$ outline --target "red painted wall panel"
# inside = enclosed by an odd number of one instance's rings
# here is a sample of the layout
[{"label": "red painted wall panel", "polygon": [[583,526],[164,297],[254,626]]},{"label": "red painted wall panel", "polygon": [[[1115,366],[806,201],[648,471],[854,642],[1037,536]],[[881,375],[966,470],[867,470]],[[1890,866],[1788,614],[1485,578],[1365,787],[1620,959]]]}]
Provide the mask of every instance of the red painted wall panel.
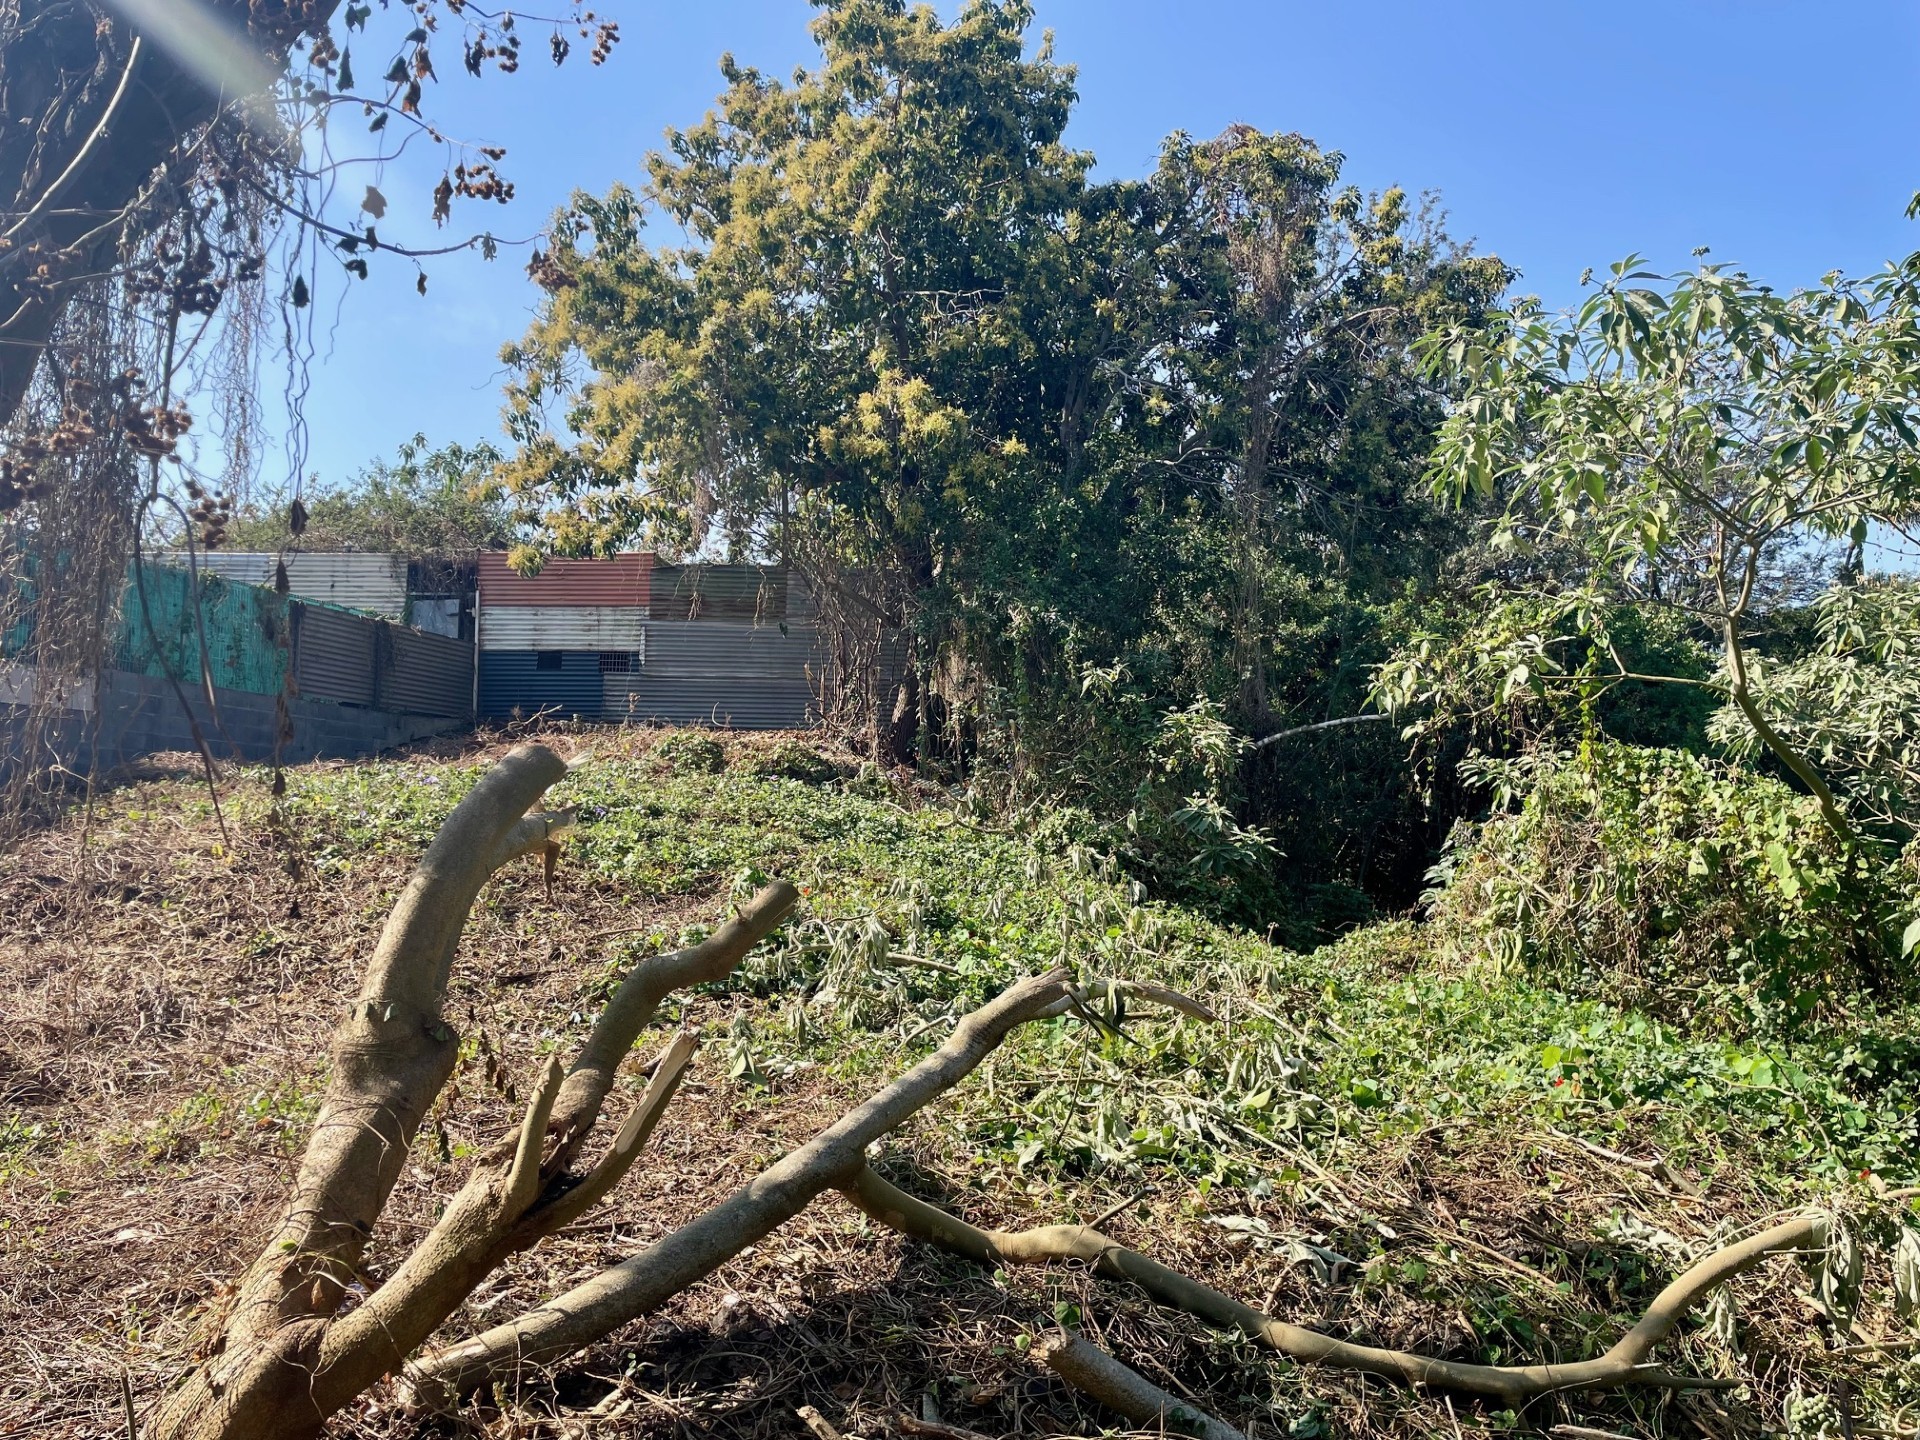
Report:
[{"label": "red painted wall panel", "polygon": [[505,553],[490,552],[479,555],[478,580],[481,609],[538,606],[645,606],[649,605],[653,556],[646,552],[635,552],[602,559],[549,559],[537,577],[523,578],[508,568]]}]

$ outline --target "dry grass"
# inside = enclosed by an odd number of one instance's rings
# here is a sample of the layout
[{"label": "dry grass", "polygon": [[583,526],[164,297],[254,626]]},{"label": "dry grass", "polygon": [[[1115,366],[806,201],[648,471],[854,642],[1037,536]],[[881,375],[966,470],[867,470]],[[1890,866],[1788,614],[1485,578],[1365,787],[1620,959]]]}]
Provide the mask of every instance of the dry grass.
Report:
[{"label": "dry grass", "polygon": [[[290,877],[258,799],[230,805],[227,843],[191,782],[158,767],[0,857],[0,1124],[17,1115],[0,1153],[0,1437],[123,1436],[122,1377],[147,1409],[192,1349],[195,1321],[251,1253],[283,1196],[321,1080],[318,1058],[409,860],[368,854],[341,875]],[[1157,1381],[1257,1435],[1457,1434],[1508,1422],[1441,1399],[1401,1396],[1348,1376],[1308,1375],[1074,1271],[990,1274],[874,1230],[850,1205],[830,1196],[671,1305],[558,1371],[426,1428],[439,1434],[756,1437],[805,1433],[794,1409],[813,1404],[849,1437],[887,1434],[901,1411],[934,1406],[945,1420],[992,1434],[1094,1434],[1107,1422],[1026,1357],[1024,1341],[1074,1309],[1088,1333]],[[1457,1126],[1421,1131],[1252,1209],[1279,1234],[1321,1234],[1332,1249],[1361,1227],[1389,1225],[1409,1255],[1512,1293],[1516,1311],[1543,1323],[1605,1297],[1605,1265],[1570,1293],[1558,1283],[1607,1212],[1627,1208],[1690,1240],[1710,1235],[1730,1214],[1753,1219],[1756,1197],[1736,1173],[1690,1177],[1702,1194],[1539,1135]],[[1448,1355],[1473,1355],[1484,1342],[1450,1290],[1318,1282],[1309,1267],[1209,1223],[1204,1198],[1174,1179],[1145,1188],[979,1178],[926,1124],[900,1137],[895,1177],[987,1224],[1013,1228],[1119,1207],[1109,1233],[1273,1312]],[[707,1054],[663,1127],[653,1155],[600,1212],[499,1273],[449,1326],[454,1335],[506,1317],[659,1237],[860,1098],[852,1083],[821,1068],[796,1071],[762,1093],[726,1080],[718,1053]],[[468,1033],[485,1032],[523,1084],[541,1051],[580,1033],[593,1010],[583,993],[606,956],[587,937],[624,925],[672,930],[718,910],[718,892],[654,898],[610,894],[563,867],[550,900],[535,864],[498,876],[470,924],[450,1009]],[[1805,1365],[1823,1366],[1786,1285],[1764,1275],[1743,1283],[1750,1351],[1777,1400]],[[1721,1396],[1610,1400],[1604,1424],[1628,1434],[1755,1435],[1755,1410]],[[420,1233],[465,1174],[423,1135],[368,1267],[375,1278]],[[445,1107],[444,1132],[455,1149],[483,1144],[512,1120],[514,1108],[469,1065]],[[373,1398],[337,1423],[339,1434],[417,1433]],[[695,999],[694,1021],[720,1033],[745,998]],[[419,761],[497,752],[511,737],[425,747]],[[596,732],[598,753],[641,753],[646,733]],[[1593,1413],[1553,1401],[1520,1426],[1527,1429]]]}]

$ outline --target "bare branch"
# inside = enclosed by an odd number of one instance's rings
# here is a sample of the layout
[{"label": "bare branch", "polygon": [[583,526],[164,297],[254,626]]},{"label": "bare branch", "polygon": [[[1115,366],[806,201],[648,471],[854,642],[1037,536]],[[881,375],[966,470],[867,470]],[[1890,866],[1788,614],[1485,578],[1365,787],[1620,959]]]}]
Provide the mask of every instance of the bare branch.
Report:
[{"label": "bare branch", "polygon": [[1059,970],[1018,982],[962,1020],[944,1045],[831,1126],[769,1167],[734,1195],[642,1251],[535,1310],[425,1360],[413,1378],[415,1397],[429,1400],[466,1392],[509,1367],[555,1359],[589,1345],[631,1320],[654,1309],[784,1223],[824,1190],[849,1183],[865,1168],[865,1148],[966,1077],[1019,1024],[1045,1016],[1064,998],[1068,972]]},{"label": "bare branch", "polygon": [[1163,1390],[1079,1335],[1066,1334],[1049,1338],[1034,1348],[1038,1358],[1069,1384],[1142,1428],[1191,1435],[1203,1440],[1248,1440],[1241,1431]]},{"label": "bare branch", "polygon": [[1088,1226],[1058,1225],[1017,1232],[985,1231],[904,1192],[864,1167],[842,1191],[875,1221],[986,1265],[1041,1264],[1077,1259],[1109,1277],[1134,1282],[1155,1301],[1189,1313],[1218,1328],[1247,1335],[1296,1360],[1366,1373],[1414,1388],[1428,1387],[1478,1395],[1516,1406],[1547,1394],[1576,1389],[1609,1389],[1638,1384],[1680,1388],[1714,1388],[1726,1382],[1672,1374],[1649,1363],[1651,1352],[1710,1291],[1775,1255],[1813,1250],[1827,1243],[1824,1218],[1814,1214],[1787,1221],[1703,1258],[1660,1292],[1638,1323],[1604,1355],[1584,1362],[1522,1366],[1497,1366],[1448,1361],[1403,1351],[1354,1344],[1275,1319],[1122,1246]]},{"label": "bare branch", "polygon": [[639,962],[615,991],[574,1062],[555,1107],[555,1121],[562,1138],[549,1170],[566,1168],[583,1145],[622,1062],[666,995],[678,990],[725,979],[753,946],[775,930],[799,900],[797,888],[778,880],[765,887],[741,908],[736,916],[699,944]]},{"label": "bare branch", "polygon": [[548,1120],[565,1074],[564,1068],[557,1058],[551,1059],[532,1097],[523,1120],[512,1162],[507,1172],[504,1188],[508,1206],[523,1212],[538,1197],[540,1183],[541,1161]]}]

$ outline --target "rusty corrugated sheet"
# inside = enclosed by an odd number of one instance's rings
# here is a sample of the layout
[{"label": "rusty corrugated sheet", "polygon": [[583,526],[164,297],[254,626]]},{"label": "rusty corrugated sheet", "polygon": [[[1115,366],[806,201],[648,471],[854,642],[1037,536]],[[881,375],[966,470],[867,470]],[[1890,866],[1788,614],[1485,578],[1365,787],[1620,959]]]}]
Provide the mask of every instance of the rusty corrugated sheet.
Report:
[{"label": "rusty corrugated sheet", "polygon": [[748,622],[766,624],[783,621],[788,615],[788,574],[783,568],[758,566],[693,564],[673,566],[657,565],[653,568],[649,603],[652,616],[662,619]]},{"label": "rusty corrugated sheet", "polygon": [[466,716],[471,712],[474,656],[470,642],[402,626],[387,626],[392,647],[377,681],[379,708],[411,714],[451,717]]},{"label": "rusty corrugated sheet", "polygon": [[[302,552],[286,556],[290,592],[294,597],[397,618],[403,615],[407,596],[407,561],[399,554],[368,552]],[[273,552],[214,551],[197,553],[194,558],[200,571],[252,585],[273,586],[279,556]],[[189,563],[185,552],[167,552],[159,557],[163,563],[183,568]]]},{"label": "rusty corrugated sheet", "polygon": [[642,606],[553,605],[486,608],[483,603],[480,620],[481,648],[487,651],[586,650],[642,650],[648,611]]},{"label": "rusty corrugated sheet", "polygon": [[643,551],[602,559],[549,559],[538,575],[527,579],[509,570],[504,552],[490,552],[479,555],[478,580],[482,609],[541,606],[648,606],[653,555]]},{"label": "rusty corrugated sheet", "polygon": [[293,638],[295,674],[300,693],[310,698],[368,706],[375,704],[375,625],[365,617],[320,606],[296,603],[293,607]]}]

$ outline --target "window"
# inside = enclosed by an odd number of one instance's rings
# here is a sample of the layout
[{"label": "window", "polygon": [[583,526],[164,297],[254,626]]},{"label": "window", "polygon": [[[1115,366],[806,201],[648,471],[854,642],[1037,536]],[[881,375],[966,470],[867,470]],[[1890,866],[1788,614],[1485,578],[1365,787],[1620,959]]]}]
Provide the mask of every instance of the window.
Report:
[{"label": "window", "polygon": [[637,656],[630,652],[600,652],[598,659],[599,672],[604,675],[609,674],[631,674],[638,670]]},{"label": "window", "polygon": [[541,651],[536,653],[536,671],[545,672],[563,670],[564,652],[556,651]]}]

